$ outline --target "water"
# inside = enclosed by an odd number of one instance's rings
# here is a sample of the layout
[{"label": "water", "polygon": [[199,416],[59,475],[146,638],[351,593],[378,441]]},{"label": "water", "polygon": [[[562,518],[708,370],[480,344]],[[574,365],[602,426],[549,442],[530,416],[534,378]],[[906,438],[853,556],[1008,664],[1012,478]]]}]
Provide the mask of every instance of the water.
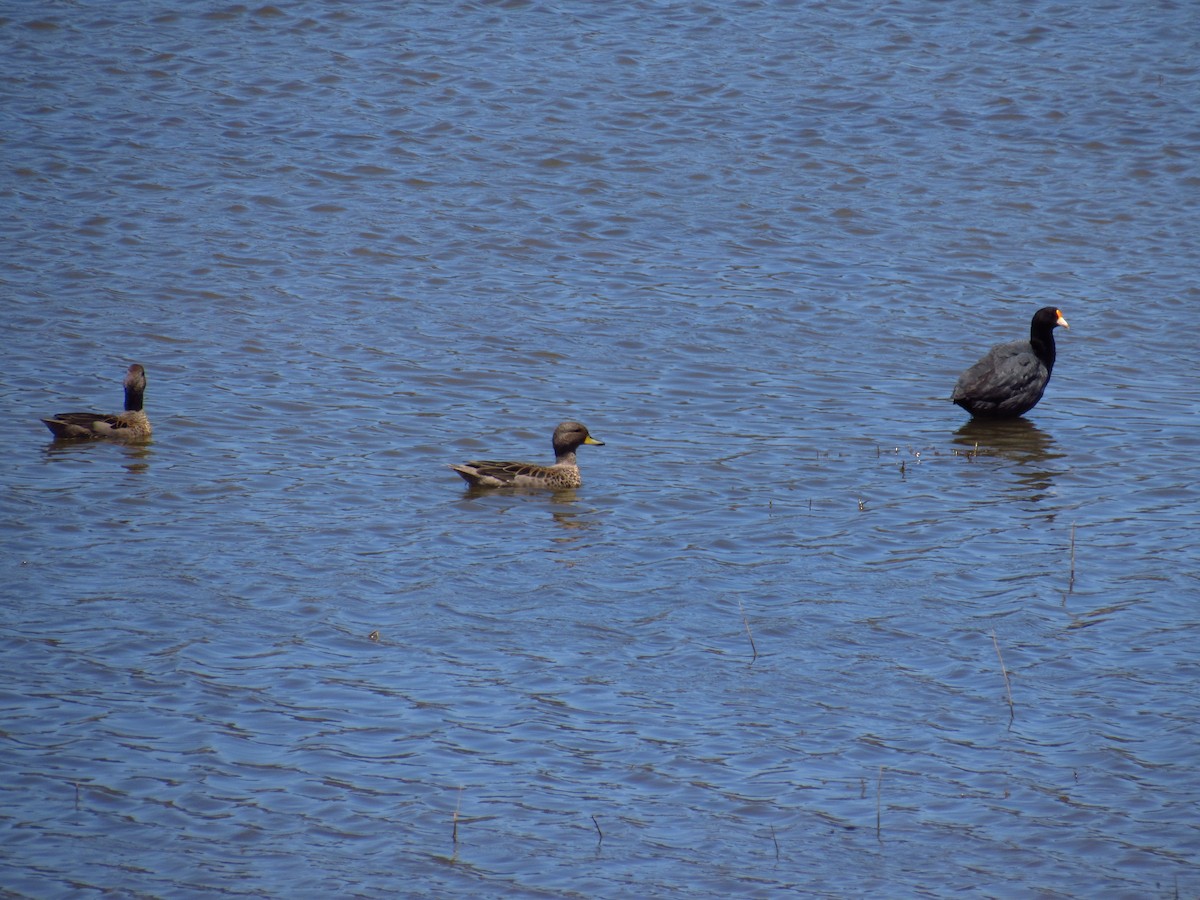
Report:
[{"label": "water", "polygon": [[[1198,896],[1197,668],[1196,409],[1198,13],[1188,4],[1028,5],[901,1],[885,4],[351,4],[202,8],[138,3],[9,5],[0,21],[5,394],[0,717],[0,887],[15,895],[476,895],[597,896],[764,895]],[[1045,400],[1023,423],[979,429],[946,400],[957,374],[993,343],[1023,336],[1034,309],[1050,303],[1071,321]],[[580,450],[585,487],[562,495],[471,496],[445,464],[483,456],[548,460],[553,426],[578,417],[607,445]],[[65,409],[119,407],[121,374],[132,360],[148,367],[152,445],[53,447],[37,418]]]}]

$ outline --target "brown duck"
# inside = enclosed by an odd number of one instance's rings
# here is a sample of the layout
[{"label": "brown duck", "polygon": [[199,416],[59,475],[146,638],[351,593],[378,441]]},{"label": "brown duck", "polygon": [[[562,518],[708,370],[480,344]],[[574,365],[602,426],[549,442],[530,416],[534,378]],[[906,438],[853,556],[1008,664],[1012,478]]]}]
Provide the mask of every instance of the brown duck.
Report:
[{"label": "brown duck", "polygon": [[144,366],[135,363],[129,366],[124,379],[125,401],[125,411],[117,414],[105,414],[86,412],[75,412],[58,414],[52,418],[42,420],[52,432],[56,440],[76,440],[109,439],[132,442],[144,441],[150,438],[152,431],[151,425],[143,409],[143,399],[147,381]]},{"label": "brown duck", "polygon": [[602,441],[594,439],[582,423],[569,421],[557,425],[552,440],[556,463],[549,466],[524,462],[474,461],[449,466],[473,487],[486,488],[518,487],[563,490],[581,487],[582,481],[576,458],[576,451],[582,444],[603,445]]}]

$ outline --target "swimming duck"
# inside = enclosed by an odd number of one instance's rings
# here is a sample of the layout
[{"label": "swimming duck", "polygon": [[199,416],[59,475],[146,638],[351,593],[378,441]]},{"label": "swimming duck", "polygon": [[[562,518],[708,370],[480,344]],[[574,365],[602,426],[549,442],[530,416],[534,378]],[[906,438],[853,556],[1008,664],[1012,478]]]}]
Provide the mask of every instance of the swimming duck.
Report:
[{"label": "swimming duck", "polygon": [[558,425],[553,434],[552,442],[555,454],[555,463],[551,466],[522,462],[475,461],[449,466],[473,487],[486,488],[519,487],[563,490],[581,487],[582,481],[575,453],[582,444],[603,445],[602,441],[594,439],[582,423],[567,421]]},{"label": "swimming duck", "polygon": [[143,409],[143,397],[147,383],[144,367],[136,363],[129,366],[124,379],[125,401],[125,412],[117,414],[103,414],[87,412],[61,413],[50,419],[42,419],[57,440],[86,440],[104,438],[133,442],[149,440],[152,432],[151,425]]},{"label": "swimming duck", "polygon": [[959,377],[951,397],[952,401],[976,417],[997,419],[1018,417],[1031,410],[1040,400],[1051,376],[1056,358],[1056,349],[1053,333],[1055,326],[1069,327],[1060,310],[1054,307],[1045,307],[1036,311],[1031,322],[1029,341],[1015,341],[997,345]]}]

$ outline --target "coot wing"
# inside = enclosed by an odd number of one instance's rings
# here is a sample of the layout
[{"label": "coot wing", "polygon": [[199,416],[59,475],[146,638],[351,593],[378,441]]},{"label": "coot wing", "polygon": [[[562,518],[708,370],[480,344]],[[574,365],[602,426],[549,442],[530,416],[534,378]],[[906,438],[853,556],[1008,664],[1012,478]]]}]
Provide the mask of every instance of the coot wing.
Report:
[{"label": "coot wing", "polygon": [[1035,405],[1044,390],[1048,377],[1045,365],[1035,356],[1028,342],[1017,341],[997,346],[960,376],[951,397],[954,402],[979,411],[992,410],[1017,414]]}]

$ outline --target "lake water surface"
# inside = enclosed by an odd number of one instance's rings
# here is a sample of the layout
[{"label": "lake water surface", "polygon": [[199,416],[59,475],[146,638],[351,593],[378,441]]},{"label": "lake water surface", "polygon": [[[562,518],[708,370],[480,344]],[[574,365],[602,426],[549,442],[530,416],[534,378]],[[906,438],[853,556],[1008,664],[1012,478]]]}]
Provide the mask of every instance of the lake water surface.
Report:
[{"label": "lake water surface", "polygon": [[[0,8],[0,294],[5,463],[0,483],[0,892],[14,896],[779,896],[1200,897],[1200,538],[1196,361],[1200,346],[1200,6],[1188,3],[827,2],[631,3],[313,3],[259,6],[53,0]],[[946,400],[957,374],[994,342],[1022,337],[1041,305],[1062,308],[1058,363],[1043,402],[1023,421],[981,428]],[[564,494],[472,495],[446,464],[479,458],[550,459],[549,434],[562,419],[580,418],[606,446],[580,449],[584,487]],[[124,367],[146,365],[152,444],[55,446],[38,418],[77,408],[119,409]]]}]

